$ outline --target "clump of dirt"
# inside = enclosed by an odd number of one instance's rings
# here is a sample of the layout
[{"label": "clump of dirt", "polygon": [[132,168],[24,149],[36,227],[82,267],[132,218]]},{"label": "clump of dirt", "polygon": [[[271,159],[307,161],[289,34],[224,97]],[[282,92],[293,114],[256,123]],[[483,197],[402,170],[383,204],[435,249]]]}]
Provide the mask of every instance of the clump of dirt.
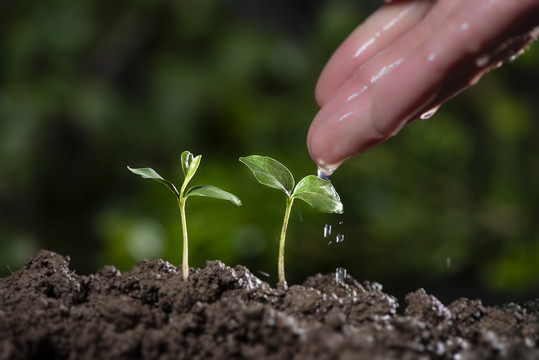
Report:
[{"label": "clump of dirt", "polygon": [[539,359],[538,299],[527,304],[498,307],[483,306],[479,300],[458,299],[447,306],[421,289],[407,295],[405,311],[399,315],[397,299],[382,291],[382,286],[376,283],[359,283],[348,275],[342,279],[334,274],[312,276],[301,285],[293,285],[286,291],[273,288],[253,275],[243,266],[229,267],[218,261],[209,261],[202,269],[191,269],[189,282],[182,281],[181,269],[161,260],[142,261],[129,272],[122,273],[110,265],[89,276],[80,276],[69,269],[69,258],[49,251],[42,251],[34,258],[27,260],[22,269],[0,280],[0,359],[276,359]]}]

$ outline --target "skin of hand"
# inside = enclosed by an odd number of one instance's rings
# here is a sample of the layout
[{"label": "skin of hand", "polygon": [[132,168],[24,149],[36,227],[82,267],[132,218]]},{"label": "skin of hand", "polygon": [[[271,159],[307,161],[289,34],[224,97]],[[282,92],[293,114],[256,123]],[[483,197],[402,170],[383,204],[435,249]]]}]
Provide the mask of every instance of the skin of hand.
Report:
[{"label": "skin of hand", "polygon": [[518,54],[539,35],[539,0],[389,0],[353,32],[338,48],[322,71],[316,87],[316,100],[321,108],[311,124],[307,138],[307,145],[311,158],[326,174],[330,174],[347,158],[362,152],[394,135],[406,124],[418,118],[422,114],[438,107],[444,102],[467,87],[476,83],[484,73],[501,65],[503,61]]}]

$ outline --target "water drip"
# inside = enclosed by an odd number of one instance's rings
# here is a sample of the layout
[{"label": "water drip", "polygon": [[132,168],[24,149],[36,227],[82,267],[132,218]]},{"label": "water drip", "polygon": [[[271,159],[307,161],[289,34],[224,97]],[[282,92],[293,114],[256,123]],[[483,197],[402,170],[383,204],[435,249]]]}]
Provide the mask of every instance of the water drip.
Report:
[{"label": "water drip", "polygon": [[331,180],[331,176],[333,172],[333,170],[327,170],[319,168],[318,167],[317,176],[318,178],[322,180],[330,181]]},{"label": "water drip", "polygon": [[421,119],[425,120],[430,118],[435,114],[439,107],[435,107],[425,112],[420,115],[420,119]]},{"label": "water drip", "polygon": [[332,226],[327,224],[325,224],[323,232],[324,236],[324,238],[325,238],[330,235],[331,235],[332,230]]},{"label": "water drip", "polygon": [[482,67],[486,66],[489,62],[489,56],[485,55],[476,59],[475,63],[477,67]]},{"label": "water drip", "polygon": [[337,267],[335,273],[335,279],[337,283],[344,284],[347,276],[347,271],[345,268]]}]

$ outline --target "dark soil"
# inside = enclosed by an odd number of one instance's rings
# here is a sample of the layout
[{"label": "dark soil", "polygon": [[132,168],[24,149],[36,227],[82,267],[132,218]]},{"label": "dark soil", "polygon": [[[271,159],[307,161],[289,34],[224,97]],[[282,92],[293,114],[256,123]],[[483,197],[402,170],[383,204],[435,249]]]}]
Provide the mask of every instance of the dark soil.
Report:
[{"label": "dark soil", "polygon": [[374,283],[359,283],[349,275],[337,283],[335,274],[316,275],[307,279],[304,284],[291,286],[287,291],[274,289],[241,266],[231,268],[218,261],[208,262],[203,269],[191,269],[189,282],[183,282],[180,269],[161,260],[150,262],[142,261],[132,270],[123,274],[113,267],[107,266],[94,275],[80,276],[69,269],[69,258],[49,251],[42,251],[34,258],[27,260],[22,270],[0,280],[0,359],[138,359],[461,359],[539,359],[538,299],[527,304],[498,307],[483,306],[480,300],[459,299],[447,306],[421,289],[407,295],[405,311],[397,312],[398,304],[395,298],[383,292],[381,285]]}]

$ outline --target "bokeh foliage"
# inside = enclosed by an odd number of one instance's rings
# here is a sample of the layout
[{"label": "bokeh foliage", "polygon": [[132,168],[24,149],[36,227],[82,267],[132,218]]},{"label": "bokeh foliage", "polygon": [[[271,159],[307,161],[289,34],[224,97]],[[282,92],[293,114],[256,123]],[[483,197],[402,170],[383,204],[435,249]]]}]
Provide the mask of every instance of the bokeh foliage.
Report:
[{"label": "bokeh foliage", "polygon": [[[107,263],[126,270],[140,259],[161,257],[178,265],[181,260],[181,230],[175,200],[160,186],[135,178],[124,166],[152,167],[167,178],[181,182],[180,155],[184,149],[204,156],[195,184],[214,184],[239,196],[244,204],[241,208],[205,199],[187,205],[191,266],[202,266],[206,259],[219,259],[230,265],[243,263],[259,276],[275,283],[278,235],[285,201],[270,190],[262,189],[237,159],[255,153],[275,157],[300,177],[316,171],[306,152],[305,135],[317,108],[313,96],[316,79],[325,62],[344,37],[376,7],[376,2],[328,1],[147,1],[51,0],[44,2],[21,0],[0,2],[0,271],[5,274],[20,267],[23,261],[44,247],[72,257],[72,266],[80,273],[93,272]],[[345,215],[325,215],[299,205],[293,212],[287,242],[287,269],[289,283],[300,282],[307,276],[345,266],[355,278],[381,281],[391,293],[401,293],[423,287],[444,299],[481,296],[498,302],[536,297],[539,287],[539,196],[538,47],[533,45],[521,58],[488,75],[476,86],[447,103],[431,120],[418,121],[387,142],[345,163],[332,179],[345,205]],[[324,224],[332,224],[332,237],[323,238]],[[343,233],[346,240],[338,244],[333,237]]]}]

